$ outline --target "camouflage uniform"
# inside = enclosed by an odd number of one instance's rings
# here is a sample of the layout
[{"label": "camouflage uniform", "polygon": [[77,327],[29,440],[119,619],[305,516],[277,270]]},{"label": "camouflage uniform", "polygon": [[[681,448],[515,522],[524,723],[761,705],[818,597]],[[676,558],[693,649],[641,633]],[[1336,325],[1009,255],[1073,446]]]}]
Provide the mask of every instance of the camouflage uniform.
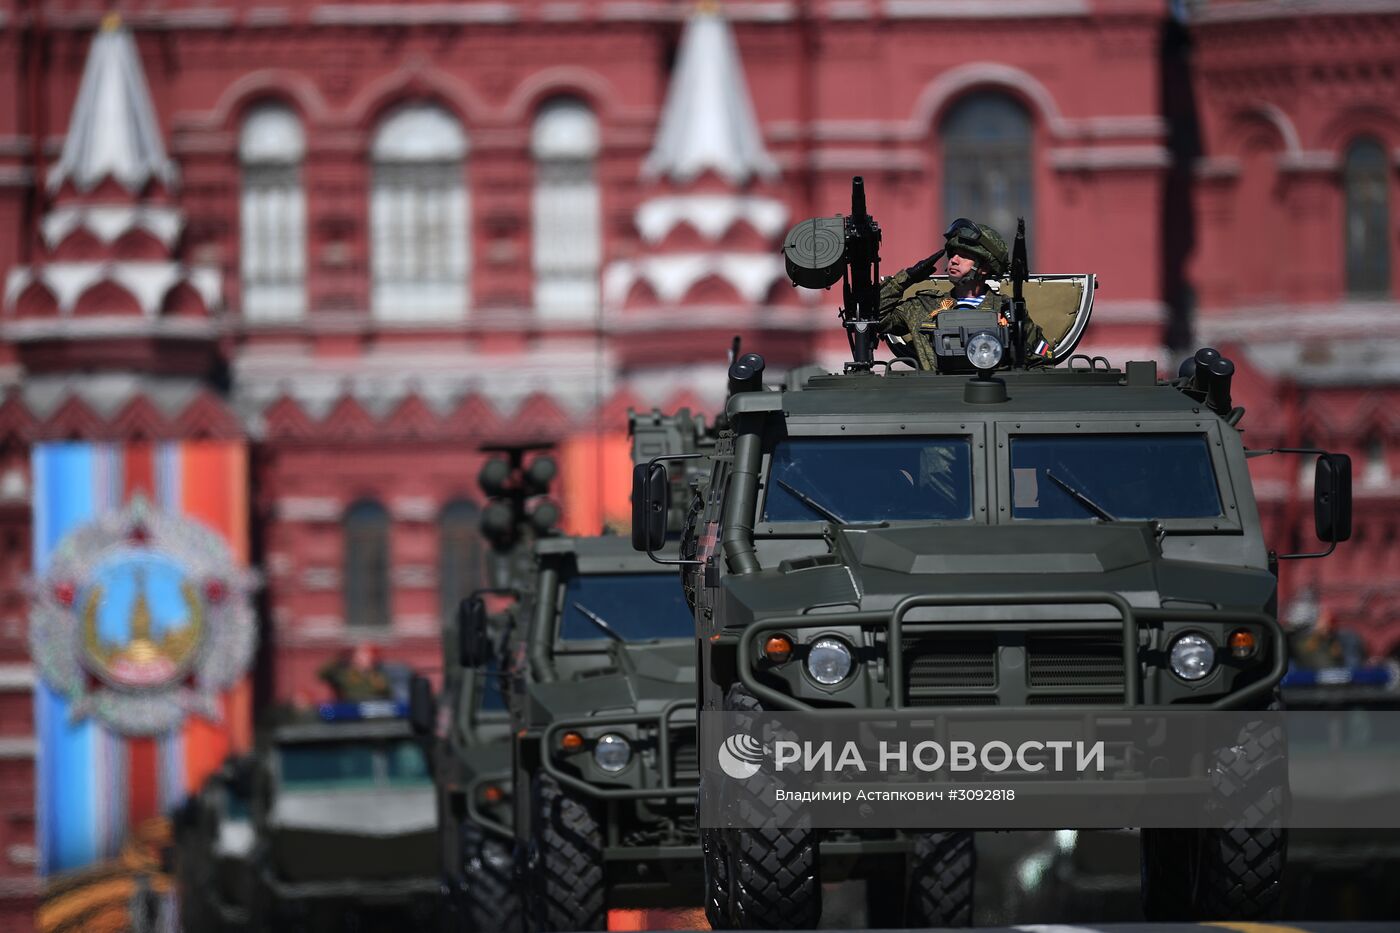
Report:
[{"label": "camouflage uniform", "polygon": [[[903,337],[917,360],[920,369],[934,370],[938,367],[931,339],[937,314],[954,306],[952,282],[927,282],[937,261],[930,257],[883,280],[880,293],[880,330],[882,334]],[[974,245],[963,243],[955,235],[948,240],[949,249],[972,257],[995,278],[1005,274],[1007,266],[1007,249],[1004,241],[992,227],[978,225],[982,238]],[[1043,365],[1054,351],[1040,327],[1028,318],[1022,325],[1027,366]],[[989,313],[1001,311],[1003,300],[997,293],[988,291],[982,303]]]},{"label": "camouflage uniform", "polygon": [[343,660],[330,662],[320,669],[319,675],[322,680],[329,684],[339,701],[356,702],[390,699],[392,695],[391,685],[388,676],[378,666],[368,669],[358,668]]}]

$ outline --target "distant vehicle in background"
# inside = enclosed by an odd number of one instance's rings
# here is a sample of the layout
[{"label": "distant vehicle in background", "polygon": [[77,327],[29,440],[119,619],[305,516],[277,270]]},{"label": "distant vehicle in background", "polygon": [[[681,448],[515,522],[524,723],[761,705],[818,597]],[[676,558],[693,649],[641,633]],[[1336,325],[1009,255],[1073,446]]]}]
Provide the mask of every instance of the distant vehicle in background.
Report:
[{"label": "distant vehicle in background", "polygon": [[274,726],[261,735],[252,780],[251,811],[254,834],[252,857],[254,872],[249,918],[253,931],[272,931],[305,926],[333,928],[377,913],[418,930],[436,921],[439,905],[433,789],[423,748],[409,728],[406,703],[384,700],[322,705]]}]

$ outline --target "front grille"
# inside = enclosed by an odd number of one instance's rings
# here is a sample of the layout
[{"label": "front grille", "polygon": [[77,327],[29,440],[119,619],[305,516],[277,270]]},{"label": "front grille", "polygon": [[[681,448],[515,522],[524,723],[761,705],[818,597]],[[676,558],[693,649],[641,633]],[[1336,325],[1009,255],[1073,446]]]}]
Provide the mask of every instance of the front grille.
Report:
[{"label": "front grille", "polygon": [[1032,635],[1027,640],[1027,684],[1033,690],[1040,688],[1070,688],[1078,690],[1101,688],[1106,692],[1122,692],[1124,684],[1123,652],[1121,639],[1082,635]]},{"label": "front grille", "polygon": [[673,740],[671,749],[673,779],[683,776],[698,777],[699,767],[698,750],[693,738],[678,740]]},{"label": "front grille", "polygon": [[911,706],[1078,705],[1120,702],[1126,689],[1121,636],[1070,632],[1035,632],[1033,626],[1007,627],[980,633],[920,633],[904,640],[907,703]]},{"label": "front grille", "polygon": [[995,636],[973,636],[924,637],[905,643],[905,660],[911,691],[923,688],[946,688],[991,687],[995,685],[995,655],[997,646]]},{"label": "front grille", "polygon": [[996,695],[984,694],[957,695],[953,694],[923,695],[911,692],[909,705],[915,707],[996,706],[998,702]]}]

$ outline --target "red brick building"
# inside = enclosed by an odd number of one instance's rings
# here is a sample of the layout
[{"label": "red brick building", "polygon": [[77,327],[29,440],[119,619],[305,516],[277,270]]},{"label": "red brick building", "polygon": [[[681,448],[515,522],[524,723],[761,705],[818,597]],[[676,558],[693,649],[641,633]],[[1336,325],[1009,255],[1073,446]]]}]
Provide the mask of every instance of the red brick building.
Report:
[{"label": "red brick building", "polygon": [[[432,667],[441,616],[476,567],[479,446],[532,439],[559,443],[567,527],[586,532],[624,511],[627,407],[715,408],[722,398],[724,353],[736,332],[776,370],[814,360],[837,366],[845,350],[830,295],[799,294],[784,282],[775,248],[795,219],[845,210],[852,174],[862,174],[885,235],[886,273],[931,253],[948,218],[967,213],[1008,230],[1026,215],[1035,270],[1100,275],[1089,349],[1119,362],[1215,342],[1238,360],[1250,445],[1309,442],[1350,451],[1358,462],[1358,541],[1332,560],[1286,566],[1284,589],[1312,586],[1342,623],[1362,628],[1374,652],[1395,651],[1400,628],[1386,598],[1400,576],[1393,463],[1397,267],[1395,245],[1400,3],[1251,0],[1174,5],[1161,0],[733,0],[711,12],[660,0],[232,4],[161,0],[119,4],[121,29],[85,0],[0,2],[0,353],[0,896],[31,905],[36,847],[28,779],[33,751],[22,582],[30,570],[30,449],[55,440],[247,439],[253,561],[265,576],[261,698],[286,698],[314,683],[315,667],[361,638],[382,642],[393,657]],[[1306,543],[1306,496],[1293,465],[1261,461],[1262,491],[1281,549]],[[84,113],[79,89],[104,35],[111,60]]]}]

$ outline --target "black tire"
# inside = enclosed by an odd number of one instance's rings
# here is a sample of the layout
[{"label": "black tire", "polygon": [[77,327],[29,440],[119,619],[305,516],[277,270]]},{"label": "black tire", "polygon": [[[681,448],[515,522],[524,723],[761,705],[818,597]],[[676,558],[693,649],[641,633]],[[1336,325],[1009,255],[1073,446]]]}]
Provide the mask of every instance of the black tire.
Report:
[{"label": "black tire", "polygon": [[[1239,735],[1237,744],[1219,751],[1211,773],[1218,798],[1232,800],[1231,811],[1247,814],[1236,826],[1202,829],[1143,829],[1141,835],[1142,910],[1148,920],[1269,920],[1277,909],[1282,892],[1282,878],[1286,862],[1288,834],[1284,821],[1289,803],[1286,736],[1281,722],[1251,722]],[[1282,709],[1277,700],[1269,709]]]},{"label": "black tire", "polygon": [[913,837],[909,858],[909,874],[906,921],[909,926],[952,927],[970,926],[972,922],[976,865],[975,835],[968,831],[919,833]]},{"label": "black tire", "polygon": [[526,882],[530,897],[527,905],[533,929],[540,932],[605,930],[607,917],[603,863],[602,833],[595,815],[585,803],[570,796],[552,777],[537,774],[532,785],[531,851]]},{"label": "black tire", "polygon": [[493,933],[497,931],[518,931],[521,923],[519,894],[515,880],[515,866],[511,843],[486,833],[474,823],[463,821],[460,827],[462,867],[464,881],[460,897],[460,915],[466,930],[476,933]]},{"label": "black tire", "polygon": [[713,930],[730,930],[730,895],[728,869],[728,857],[722,831],[715,829],[701,829],[700,837],[702,851],[705,894],[704,907],[706,918]]},{"label": "black tire", "polygon": [[[780,803],[769,803],[761,793],[762,787],[747,783],[738,792],[743,794],[739,801],[740,811],[751,810],[744,821],[749,825],[766,822],[778,824],[771,828],[725,831],[731,927],[737,929],[792,929],[816,927],[820,919],[822,903],[818,833],[800,824],[783,826],[792,813]],[[738,684],[729,689],[724,704],[729,711],[762,712],[761,703]],[[753,815],[752,807],[764,810],[762,820]]]}]

